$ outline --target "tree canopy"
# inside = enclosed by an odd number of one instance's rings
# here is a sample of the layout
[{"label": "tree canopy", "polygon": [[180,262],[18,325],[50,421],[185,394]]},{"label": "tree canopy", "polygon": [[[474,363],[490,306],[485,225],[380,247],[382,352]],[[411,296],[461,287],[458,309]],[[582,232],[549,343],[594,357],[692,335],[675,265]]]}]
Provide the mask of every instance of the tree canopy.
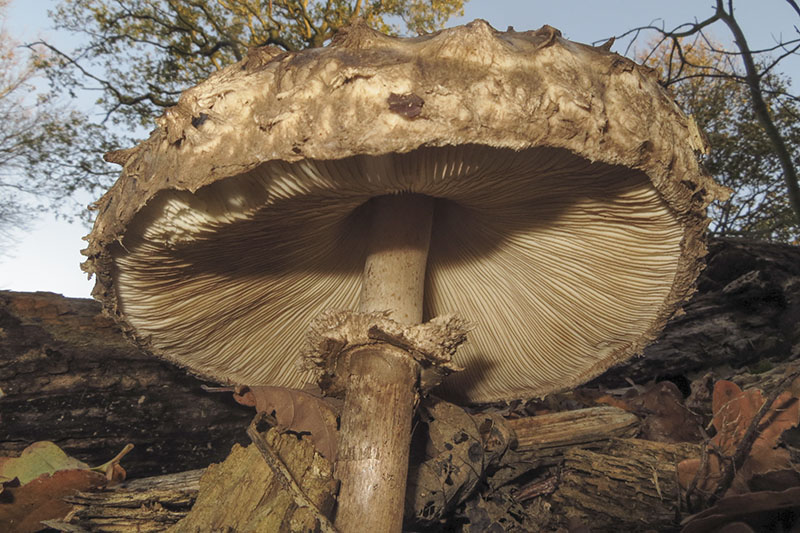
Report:
[{"label": "tree canopy", "polygon": [[99,151],[109,146],[105,139],[94,136],[97,126],[77,127],[87,121],[87,117],[62,105],[53,93],[37,91],[38,68],[47,57],[39,53],[30,54],[8,34],[5,25],[5,15],[9,0],[0,0],[0,115],[3,121],[3,130],[0,136],[0,230],[0,248],[9,245],[13,228],[25,228],[36,210],[53,204],[64,206],[64,213],[80,212],[76,205],[69,205],[69,196],[79,188],[91,190],[91,180],[87,186],[86,177],[96,173],[96,166],[72,159],[72,148],[77,140],[85,141],[83,145]]},{"label": "tree canopy", "polygon": [[[714,42],[696,38],[681,40],[681,54],[674,53],[671,46],[661,43],[644,58],[645,62],[657,70],[683,109],[691,113],[708,138],[711,152],[704,156],[704,164],[718,182],[730,188],[732,193],[728,200],[711,204],[712,224],[710,228],[712,235],[745,237],[786,242],[800,242],[800,223],[796,218],[786,191],[781,164],[769,137],[756,116],[747,85],[737,78],[737,54]],[[789,81],[777,73],[766,72],[761,81],[764,101],[770,110],[773,122],[795,160],[800,156],[800,110],[795,100],[784,98],[789,88]],[[766,71],[767,66],[758,62],[759,69]]]},{"label": "tree canopy", "polygon": [[[714,208],[715,231],[719,234],[772,239],[800,243],[800,184],[798,177],[797,119],[800,96],[791,92],[788,80],[778,74],[778,67],[786,57],[800,55],[800,29],[794,25],[795,38],[773,37],[774,45],[759,49],[753,48],[737,17],[733,0],[715,0],[708,16],[667,29],[652,24],[632,29],[620,37],[632,37],[631,44],[635,44],[641,35],[655,33],[658,37],[655,46],[651,46],[651,59],[660,57],[664,85],[672,87],[680,100],[698,116],[701,126],[707,127],[718,146],[707,162],[715,176],[734,190],[731,200]],[[734,44],[731,50],[718,46],[708,35],[709,28],[726,29]],[[787,10],[800,18],[800,5],[794,0],[785,0]]]},{"label": "tree canopy", "polygon": [[43,42],[55,55],[47,70],[55,85],[73,90],[89,88],[101,90],[98,102],[113,122],[129,127],[141,126],[150,127],[152,119],[177,101],[181,91],[198,83],[215,71],[244,57],[249,48],[273,44],[288,51],[324,46],[340,28],[360,17],[373,27],[388,33],[433,31],[441,28],[450,16],[463,13],[464,0],[396,0],[367,2],[359,0],[63,0],[51,15],[57,28],[82,37],[85,43],[77,50],[63,51]]},{"label": "tree canopy", "polygon": [[[74,50],[63,50],[46,41],[27,44],[28,57],[4,35],[0,48],[0,117],[13,126],[0,140],[0,188],[5,193],[0,205],[0,232],[23,225],[22,212],[39,206],[69,215],[81,212],[71,199],[75,192],[88,191],[94,196],[112,184],[119,170],[101,160],[103,153],[132,145],[154,125],[154,119],[177,102],[180,92],[208,77],[211,73],[244,57],[250,48],[272,44],[288,51],[325,45],[339,29],[359,17],[378,30],[390,33],[411,33],[432,31],[441,28],[450,16],[462,13],[465,0],[362,1],[356,0],[63,0],[50,14],[56,29],[72,33],[81,44]],[[65,103],[86,92],[97,95],[93,114],[71,110]],[[39,73],[49,80],[50,90],[31,102],[32,78]],[[0,10],[9,0],[0,0]]]}]

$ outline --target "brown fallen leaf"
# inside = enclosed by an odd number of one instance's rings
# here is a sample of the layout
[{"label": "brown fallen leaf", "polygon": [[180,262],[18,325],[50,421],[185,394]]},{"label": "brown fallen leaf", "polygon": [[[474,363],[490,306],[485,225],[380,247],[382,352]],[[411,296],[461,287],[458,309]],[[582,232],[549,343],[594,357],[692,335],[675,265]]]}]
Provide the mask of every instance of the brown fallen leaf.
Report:
[{"label": "brown fallen leaf", "polygon": [[782,491],[765,491],[725,497],[710,508],[684,519],[682,533],[706,533],[717,532],[727,526],[737,523],[745,523],[759,531],[774,531],[775,522],[781,513],[790,510],[800,513],[800,487],[795,487]]},{"label": "brown fallen leaf", "polygon": [[301,434],[308,434],[319,453],[333,463],[336,457],[337,431],[337,415],[333,408],[321,399],[307,392],[286,388],[267,386],[239,386],[234,389],[234,399],[241,404],[255,407],[258,412],[263,412],[274,416],[281,428]]},{"label": "brown fallen leaf", "polygon": [[[763,394],[759,389],[742,390],[730,381],[720,380],[715,385],[712,401],[713,415],[712,423],[717,432],[709,443],[705,466],[701,458],[688,459],[678,464],[679,483],[687,489],[697,477],[696,488],[703,492],[712,492],[722,479],[724,466],[733,457],[754,418],[765,402]],[[780,394],[762,420],[758,429],[758,434],[745,461],[737,471],[727,495],[749,492],[748,483],[754,476],[791,469],[791,459],[788,451],[777,446],[783,432],[797,425],[800,420],[800,401],[788,390]]]},{"label": "brown fallen leaf", "polygon": [[431,396],[421,402],[419,409],[419,422],[414,433],[414,459],[409,469],[405,514],[407,520],[413,520],[415,525],[430,527],[441,522],[446,513],[467,498],[481,480],[484,472],[485,459],[483,439],[477,423],[468,413],[458,406]]},{"label": "brown fallen leaf", "polygon": [[595,403],[607,405],[620,408],[637,415],[642,419],[640,439],[671,443],[686,442],[699,442],[701,438],[699,417],[686,408],[684,404],[683,396],[677,386],[669,381],[662,381],[631,389],[622,397],[615,397],[608,394],[602,395],[595,399]]},{"label": "brown fallen leaf", "polygon": [[34,532],[45,528],[40,521],[63,518],[70,512],[72,505],[64,502],[64,498],[75,493],[105,486],[107,480],[103,474],[86,469],[69,469],[56,471],[52,474],[44,474],[19,487],[6,487],[0,502],[0,531],[20,533]]},{"label": "brown fallen leaf", "polygon": [[93,471],[104,474],[109,485],[114,485],[120,483],[126,479],[126,471],[120,464],[121,459],[126,455],[134,448],[133,444],[129,443],[113,458],[102,465],[89,469]]},{"label": "brown fallen leaf", "polygon": [[31,444],[17,458],[0,458],[0,485],[2,489],[0,496],[0,531],[11,531],[21,533],[37,531],[44,528],[41,521],[64,518],[73,506],[63,502],[64,498],[78,491],[85,491],[105,486],[124,480],[125,471],[119,464],[120,459],[133,448],[132,444],[127,445],[118,455],[103,465],[93,468],[67,454],[52,442],[44,441]]}]

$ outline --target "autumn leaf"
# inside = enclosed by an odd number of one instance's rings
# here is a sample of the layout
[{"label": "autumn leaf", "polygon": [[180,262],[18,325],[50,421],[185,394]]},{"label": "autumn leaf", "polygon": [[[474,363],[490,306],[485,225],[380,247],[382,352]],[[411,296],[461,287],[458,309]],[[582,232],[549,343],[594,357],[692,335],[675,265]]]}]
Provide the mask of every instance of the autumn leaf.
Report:
[{"label": "autumn leaf", "polygon": [[0,530],[18,533],[34,532],[45,528],[40,521],[63,518],[70,512],[72,505],[65,502],[64,498],[78,491],[84,491],[105,486],[106,480],[105,475],[86,469],[68,469],[42,475],[22,486],[16,487],[7,487],[3,494],[0,506]]},{"label": "autumn leaf", "polygon": [[3,488],[0,498],[0,531],[13,531],[19,533],[35,532],[44,528],[40,521],[63,518],[73,507],[64,502],[64,498],[78,491],[84,491],[106,486],[124,479],[125,472],[119,464],[120,459],[132,449],[133,445],[129,444],[115,457],[103,465],[94,468],[68,455],[54,443],[45,441],[29,445],[17,458],[0,458],[0,482]]},{"label": "autumn leaf", "polygon": [[622,397],[614,397],[608,394],[602,395],[593,401],[597,404],[610,405],[634,413],[642,419],[640,438],[654,441],[675,443],[680,442],[697,442],[701,439],[699,417],[685,407],[682,394],[676,385],[669,381],[662,381],[635,388]]},{"label": "autumn leaf", "polygon": [[712,531],[719,531],[727,525],[735,523],[746,523],[757,531],[775,530],[775,519],[781,512],[785,513],[800,510],[800,487],[793,487],[782,491],[766,491],[729,496],[720,500],[712,507],[687,518],[682,522],[684,526],[680,533],[704,533]]},{"label": "autumn leaf", "polygon": [[0,482],[7,482],[16,478],[22,486],[44,474],[51,474],[59,470],[74,469],[89,469],[87,464],[69,456],[54,443],[47,441],[33,443],[23,450],[18,458],[4,457],[0,458]]},{"label": "autumn leaf", "polygon": [[129,443],[113,458],[107,462],[99,466],[90,468],[91,471],[102,473],[106,478],[108,485],[113,485],[124,481],[126,477],[126,471],[120,464],[121,459],[131,451],[134,447],[134,445]]},{"label": "autumn leaf", "polygon": [[234,390],[234,399],[244,405],[255,407],[257,411],[273,415],[280,427],[301,434],[308,434],[320,454],[332,462],[336,459],[337,429],[337,416],[333,408],[321,399],[307,392],[287,388],[267,386],[255,386],[251,387],[241,386]]},{"label": "autumn leaf", "polygon": [[[713,417],[712,423],[717,432],[709,442],[706,466],[700,471],[702,463],[700,458],[688,459],[678,464],[679,483],[686,489],[698,475],[697,488],[702,491],[712,492],[721,479],[725,463],[731,460],[754,418],[766,401],[762,392],[757,389],[742,390],[730,381],[720,380],[715,385],[712,400]],[[763,418],[758,429],[758,434],[745,461],[737,471],[728,494],[748,492],[748,483],[754,476],[792,468],[788,451],[777,446],[783,432],[797,425],[800,420],[800,403],[792,390],[787,390],[779,395]]]}]

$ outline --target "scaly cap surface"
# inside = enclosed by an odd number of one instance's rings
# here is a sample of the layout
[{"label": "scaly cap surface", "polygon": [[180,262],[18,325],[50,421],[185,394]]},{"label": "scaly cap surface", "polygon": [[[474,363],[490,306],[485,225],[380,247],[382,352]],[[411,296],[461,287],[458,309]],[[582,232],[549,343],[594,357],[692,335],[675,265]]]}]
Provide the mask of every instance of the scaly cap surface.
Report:
[{"label": "scaly cap surface", "polygon": [[437,198],[426,285],[425,318],[456,311],[477,326],[454,361],[466,370],[449,378],[442,393],[456,400],[480,402],[539,396],[578,385],[643,349],[690,294],[704,254],[705,206],[723,192],[698,165],[696,152],[704,149],[701,135],[660,87],[653,72],[611,52],[567,41],[550,26],[529,32],[498,32],[481,20],[419,38],[391,38],[358,24],[341,33],[329,47],[293,53],[263,47],[183,94],[177,106],[168,109],[149,139],[132,149],[107,156],[125,166],[121,178],[100,201],[84,268],[98,277],[94,294],[143,347],[204,377],[223,382],[301,386],[306,377],[296,364],[308,323],[323,309],[357,307],[371,197],[413,191]]}]

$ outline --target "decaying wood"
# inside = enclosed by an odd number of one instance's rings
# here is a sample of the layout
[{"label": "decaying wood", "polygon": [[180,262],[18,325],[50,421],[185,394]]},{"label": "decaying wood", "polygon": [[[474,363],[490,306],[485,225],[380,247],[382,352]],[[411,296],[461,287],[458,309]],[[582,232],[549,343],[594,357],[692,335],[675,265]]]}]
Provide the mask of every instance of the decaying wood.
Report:
[{"label": "decaying wood", "polygon": [[[333,531],[328,518],[332,513],[336,486],[329,463],[316,452],[311,442],[292,433],[280,433],[275,427],[262,433],[253,425],[251,431],[255,444],[245,448],[235,445],[227,459],[206,469],[131,481],[99,492],[79,493],[67,500],[76,507],[63,521],[49,521],[48,525],[57,530],[72,533],[124,533],[135,531],[140,533],[216,531],[264,531],[277,532],[300,531]],[[264,460],[265,454],[270,456],[270,462]]]},{"label": "decaying wood", "polygon": [[577,446],[590,446],[595,443],[602,442],[614,437],[634,437],[639,429],[639,420],[637,416],[618,408],[607,406],[560,412],[532,417],[507,420],[506,424],[515,432],[517,443],[516,451],[541,460],[550,457],[561,456],[567,449]]},{"label": "decaying wood", "polygon": [[328,518],[305,493],[303,488],[299,486],[290,469],[283,462],[281,458],[271,445],[267,437],[262,431],[268,430],[268,425],[265,430],[259,430],[260,426],[265,423],[265,413],[259,413],[248,428],[248,434],[266,462],[274,474],[292,496],[298,508],[307,508],[314,512],[318,529],[323,533],[336,533],[335,528]]},{"label": "decaying wood", "polygon": [[433,398],[428,398],[422,402],[420,417],[413,440],[417,445],[423,440],[424,454],[418,452],[409,470],[409,487],[406,497],[405,520],[417,526],[434,527],[459,505],[474,496],[475,490],[491,471],[493,483],[503,483],[539,466],[558,463],[565,450],[574,445],[598,446],[612,437],[632,436],[638,431],[639,421],[635,415],[613,407],[601,407],[508,420],[493,414],[470,415],[455,405]]},{"label": "decaying wood", "polygon": [[[118,533],[133,530],[145,533],[164,531],[186,515],[196,499],[203,469],[188,472],[131,481],[104,491],[79,494],[69,500],[76,507],[67,520],[50,525],[62,531],[84,531]],[[506,421],[521,437],[517,451],[527,456],[532,463],[542,461],[552,464],[559,461],[569,446],[578,444],[599,448],[612,437],[626,435],[635,430],[637,420],[635,416],[613,407],[601,407]],[[271,440],[263,439],[262,446],[266,445],[273,451],[281,464],[268,466],[274,471],[282,465],[290,472],[296,472],[298,468],[285,463],[287,456],[292,460],[296,456],[284,450],[296,446],[302,451],[301,460],[308,461],[308,442],[289,435],[280,437],[279,454],[274,447],[275,434],[269,433]],[[241,472],[230,474],[231,466],[213,465],[212,472],[224,468],[210,479],[222,479],[226,475],[234,475],[238,481],[246,474]],[[242,481],[224,482],[214,493],[221,498],[226,498],[226,488]],[[430,516],[433,510],[407,508],[407,513],[419,516]],[[486,417],[474,416],[477,434]],[[330,511],[330,502],[324,499],[322,516]],[[286,474],[281,482],[290,496],[296,488],[286,489]],[[238,457],[243,452],[234,451],[237,457],[228,461],[244,460]],[[448,443],[442,441],[437,447],[444,449]],[[408,499],[424,503],[424,497]],[[258,475],[263,476],[262,466],[258,466]],[[534,429],[541,434],[537,439],[533,435]],[[447,466],[438,458],[438,467]],[[412,470],[419,471],[420,465],[413,465]],[[413,474],[412,478],[419,481],[419,474]],[[221,500],[220,506],[226,506],[226,500]],[[248,455],[246,459],[260,460]]]},{"label": "decaying wood", "polygon": [[668,531],[679,530],[680,515],[682,511],[676,469],[677,463],[686,458],[700,456],[700,445],[663,443],[633,439],[610,439],[602,449],[592,451],[579,448],[570,449],[564,455],[564,461],[557,489],[544,500],[550,504],[549,511],[544,511],[548,506],[539,505],[538,509],[544,514],[540,518],[553,526],[566,527],[569,519],[575,519],[590,527],[592,531],[645,531],[649,530]]},{"label": "decaying wood", "polygon": [[673,317],[656,342],[645,349],[643,357],[630,360],[611,369],[592,383],[603,386],[626,386],[629,379],[641,384],[653,380],[681,378],[716,367],[726,366],[741,369],[751,365],[770,364],[800,356],[800,247],[780,244],[734,239],[710,240],[706,268],[697,280],[698,293],[684,306],[685,315]]},{"label": "decaying wood", "polygon": [[0,455],[14,456],[31,443],[43,440],[53,441],[69,454],[91,465],[101,465],[130,442],[136,447],[122,462],[131,479],[207,467],[209,463],[223,460],[233,444],[249,442],[244,431],[253,415],[252,410],[233,401],[230,395],[208,394],[201,389],[202,382],[187,375],[183,370],[141,352],[126,341],[111,319],[104,316],[98,303],[87,299],[66,298],[52,293],[20,293],[0,291],[0,408],[3,414],[0,429]]},{"label": "decaying wood", "polygon": [[[206,531],[268,532],[320,531],[320,514],[329,517],[333,509],[335,484],[329,463],[315,451],[311,442],[290,433],[281,433],[273,427],[263,435],[263,443],[283,464],[294,482],[294,487],[287,483],[286,476],[270,467],[255,444],[246,448],[236,445],[227,459],[222,463],[210,466],[200,481],[200,489],[196,503],[188,515],[168,531],[175,533]],[[311,506],[301,505],[300,501],[310,503]],[[292,492],[301,491],[301,496]]]},{"label": "decaying wood", "polygon": [[196,499],[200,484],[200,479],[205,470],[199,469],[175,474],[132,480],[108,489],[96,492],[82,492],[66,500],[74,506],[72,512],[62,521],[48,521],[50,527],[61,531],[78,533],[87,532],[126,533],[132,531],[140,533],[155,533],[163,531],[182,518],[189,512]]}]

